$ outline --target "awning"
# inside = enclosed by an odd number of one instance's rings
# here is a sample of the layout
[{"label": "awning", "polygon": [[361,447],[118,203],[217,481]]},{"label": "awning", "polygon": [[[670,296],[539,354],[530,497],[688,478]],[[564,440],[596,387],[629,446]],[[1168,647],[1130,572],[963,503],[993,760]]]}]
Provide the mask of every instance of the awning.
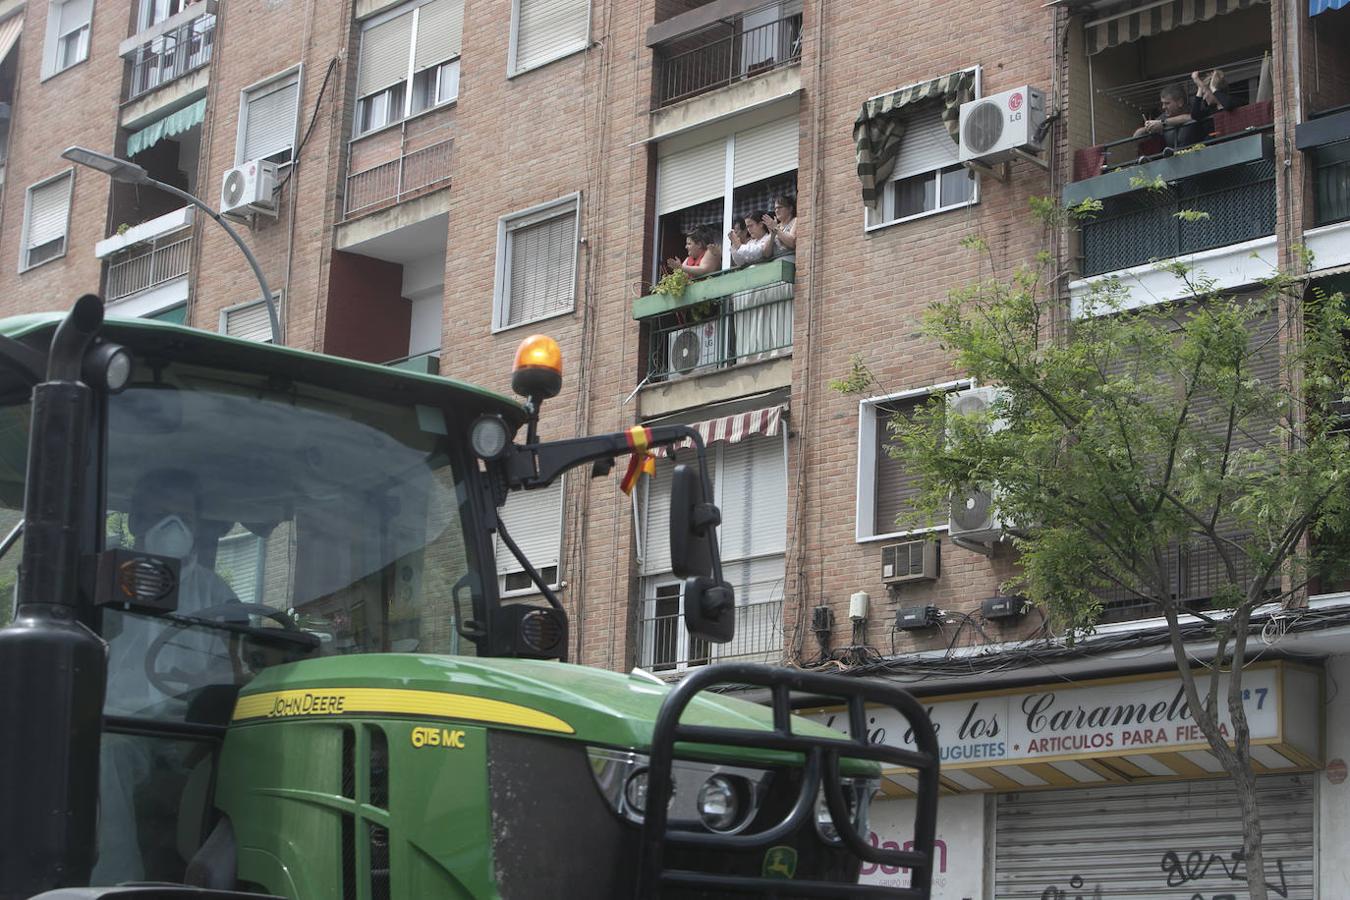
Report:
[{"label": "awning", "polygon": [[[1104,11],[1102,15],[1087,22],[1084,27],[1088,55],[1094,54],[1106,49],[1197,22],[1207,21],[1217,16],[1268,1],[1264,0],[1155,0],[1155,2],[1129,3]],[[1348,0],[1325,0],[1344,4]],[[1309,0],[1315,4],[1323,0]]]},{"label": "awning", "polygon": [[[705,446],[718,442],[734,444],[756,435],[767,436],[777,436],[786,408],[782,404],[698,422],[691,425],[703,439]],[[669,447],[656,447],[651,451],[653,456],[666,457],[671,451],[694,446],[692,440],[687,440]]]},{"label": "awning", "polygon": [[0,64],[4,61],[17,43],[23,24],[23,15],[15,15],[0,24]]},{"label": "awning", "polygon": [[1310,17],[1332,9],[1340,9],[1350,4],[1350,0],[1309,0],[1309,13]]},{"label": "awning", "polygon": [[959,141],[959,110],[962,103],[974,99],[974,70],[964,70],[912,85],[865,101],[854,126],[854,135],[858,176],[861,182],[864,203],[875,210],[880,195],[878,185],[884,183],[894,170],[911,105],[928,101],[942,102],[942,120],[954,142]]},{"label": "awning", "polygon": [[151,147],[161,140],[185,132],[203,121],[206,107],[206,98],[204,97],[195,103],[171,113],[148,126],[131,134],[127,143],[126,156],[131,157]]}]

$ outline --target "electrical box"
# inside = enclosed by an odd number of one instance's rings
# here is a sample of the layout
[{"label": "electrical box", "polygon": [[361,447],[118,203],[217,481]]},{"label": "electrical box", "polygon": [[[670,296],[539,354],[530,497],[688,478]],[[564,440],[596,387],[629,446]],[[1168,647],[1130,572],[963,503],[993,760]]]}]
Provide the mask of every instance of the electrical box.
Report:
[{"label": "electrical box", "polygon": [[998,621],[1003,621],[1019,619],[1025,616],[1030,609],[1031,604],[1026,598],[1018,596],[996,596],[985,599],[982,603],[982,613],[985,620]]},{"label": "electrical box", "polygon": [[918,606],[902,607],[897,610],[895,627],[899,630],[917,630],[935,627],[941,623],[941,614],[937,607],[932,605],[922,605]]}]

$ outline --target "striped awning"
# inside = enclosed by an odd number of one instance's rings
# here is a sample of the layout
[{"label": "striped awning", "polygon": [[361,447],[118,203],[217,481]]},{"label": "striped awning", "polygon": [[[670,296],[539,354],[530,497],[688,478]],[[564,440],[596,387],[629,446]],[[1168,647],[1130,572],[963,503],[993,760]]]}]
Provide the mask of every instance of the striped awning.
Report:
[{"label": "striped awning", "polygon": [[[705,446],[718,442],[734,444],[756,435],[773,436],[778,434],[786,408],[782,404],[695,423],[691,425],[703,439]],[[656,447],[651,451],[653,456],[665,457],[672,451],[693,446],[692,439],[667,447]]]},{"label": "striped awning", "polygon": [[961,104],[974,98],[975,70],[963,70],[909,86],[865,101],[854,125],[856,163],[865,205],[875,210],[880,194],[879,185],[884,184],[894,170],[912,106],[927,101],[936,101],[942,104],[941,118],[953,142],[959,141],[959,112]]},{"label": "striped awning", "polygon": [[16,14],[0,24],[0,63],[5,60],[19,39],[24,19],[22,14]]},{"label": "striped awning", "polygon": [[[1110,8],[1084,24],[1087,52],[1091,55],[1112,47],[1195,23],[1209,20],[1220,15],[1268,1],[1266,0],[1154,0],[1154,2],[1133,2]],[[1311,0],[1315,5],[1319,0]]]},{"label": "striped awning", "polygon": [[126,154],[129,158],[149,148],[163,139],[171,137],[187,131],[203,121],[206,107],[206,98],[204,97],[191,105],[175,111],[153,123],[131,134],[128,138]]},{"label": "striped awning", "polygon": [[1332,9],[1340,9],[1350,4],[1350,0],[1309,0],[1309,13],[1310,17]]}]

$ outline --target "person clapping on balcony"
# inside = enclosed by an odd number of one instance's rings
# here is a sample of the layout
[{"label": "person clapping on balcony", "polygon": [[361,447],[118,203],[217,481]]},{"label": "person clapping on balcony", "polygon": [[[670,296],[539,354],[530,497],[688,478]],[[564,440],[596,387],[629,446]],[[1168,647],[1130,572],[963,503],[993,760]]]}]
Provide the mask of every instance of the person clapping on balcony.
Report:
[{"label": "person clapping on balcony", "polygon": [[739,228],[734,228],[729,234],[731,245],[731,256],[733,264],[739,266],[765,261],[773,257],[775,248],[773,236],[764,222],[771,218],[766,211],[758,210],[748,215],[738,223]]},{"label": "person clapping on balcony", "polygon": [[1190,115],[1195,122],[1200,123],[1205,132],[1212,131],[1212,119],[1216,112],[1233,109],[1237,106],[1227,89],[1226,76],[1223,70],[1215,68],[1206,79],[1199,71],[1192,72],[1191,78],[1196,87],[1195,95],[1191,98]]},{"label": "person clapping on balcony", "polygon": [[712,232],[705,226],[697,226],[686,237],[687,258],[682,262],[673,256],[665,261],[672,272],[681,269],[693,279],[722,270],[720,242],[714,242]]},{"label": "person clapping on balcony", "polygon": [[1159,99],[1161,111],[1157,119],[1145,119],[1143,125],[1135,131],[1134,136],[1161,135],[1167,147],[1173,149],[1185,148],[1200,142],[1205,138],[1204,127],[1195,122],[1188,108],[1187,93],[1177,84],[1167,84],[1161,90]]},{"label": "person clapping on balcony", "polygon": [[795,232],[797,216],[795,195],[785,194],[776,198],[773,217],[766,214],[760,219],[773,235],[774,251],[773,256],[795,260],[796,237]]}]

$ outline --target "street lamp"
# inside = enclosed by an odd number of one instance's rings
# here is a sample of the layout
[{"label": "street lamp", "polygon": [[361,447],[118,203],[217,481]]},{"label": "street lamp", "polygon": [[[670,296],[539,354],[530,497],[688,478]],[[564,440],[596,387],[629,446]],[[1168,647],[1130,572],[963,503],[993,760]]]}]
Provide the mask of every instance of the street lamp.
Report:
[{"label": "street lamp", "polygon": [[257,260],[241,237],[222,216],[195,196],[174,186],[152,178],[144,168],[129,161],[74,145],[62,152],[61,157],[75,163],[104,173],[115,181],[136,185],[149,185],[174,195],[202,210],[221,226],[243,253],[252,269],[260,287],[268,313],[273,340],[280,340],[280,329],[278,315],[272,294]]}]

